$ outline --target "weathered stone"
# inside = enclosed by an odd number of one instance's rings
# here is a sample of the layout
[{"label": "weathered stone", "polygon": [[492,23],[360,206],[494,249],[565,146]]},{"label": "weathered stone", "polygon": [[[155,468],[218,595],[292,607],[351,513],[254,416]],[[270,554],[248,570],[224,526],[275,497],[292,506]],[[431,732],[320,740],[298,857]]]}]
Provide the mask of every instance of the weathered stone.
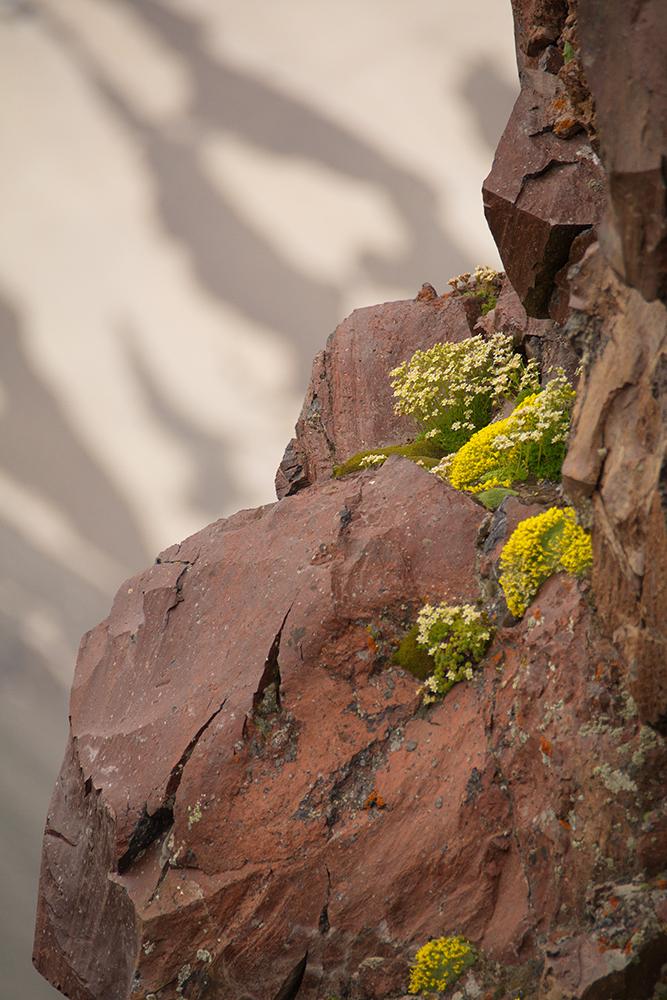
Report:
[{"label": "weathered stone", "polygon": [[667,557],[666,516],[663,504],[667,439],[667,312],[660,302],[648,303],[638,292],[621,283],[596,246],[589,248],[573,279],[573,305],[578,309],[570,325],[586,363],[573,414],[571,441],[563,468],[563,484],[575,503],[585,512],[590,497],[595,514],[594,551],[594,587],[599,611],[627,661],[631,687],[643,720],[664,727],[667,723],[667,591],[664,585]]},{"label": "weathered stone", "polygon": [[667,904],[667,893],[664,888],[651,891],[638,884],[615,885],[609,883],[596,886],[591,892],[588,905],[590,927],[582,934],[560,941],[549,949],[543,975],[543,995],[551,1000],[563,1000],[574,997],[584,997],[588,1000],[606,1000],[610,997],[649,997],[653,995],[653,987],[660,978],[667,951],[667,935],[664,930],[664,915]]},{"label": "weathered stone", "polygon": [[567,0],[512,0],[517,58],[520,71],[526,68],[537,68],[539,58],[558,41],[563,31],[568,13]]},{"label": "weathered stone", "polygon": [[372,956],[363,960],[357,972],[352,976],[350,986],[350,1000],[381,1000],[396,993],[400,988],[405,986],[409,978],[410,963],[404,958],[386,958],[379,956]]},{"label": "weathered stone", "polygon": [[565,335],[561,326],[552,320],[540,320],[528,316],[509,280],[506,278],[494,309],[477,322],[476,329],[490,335],[495,332],[501,332],[512,339],[516,348],[537,362],[546,382],[555,369],[562,368],[570,381],[576,385],[579,358]]},{"label": "weathered stone", "polygon": [[332,334],[325,349],[314,359],[310,383],[296,428],[296,437],[289,444],[276,476],[276,490],[279,498],[293,493],[307,485],[331,478],[334,465],[341,464],[358,452],[366,449],[406,443],[415,438],[415,426],[410,418],[395,415],[390,376],[391,370],[411,358],[417,349],[425,350],[440,342],[458,342],[471,336],[482,309],[480,300],[474,296],[439,296],[429,300],[406,300],[355,310]]},{"label": "weathered stone", "polygon": [[[75,997],[231,997],[273,992],[309,950],[303,997],[344,987],[374,999],[405,990],[407,961],[430,934],[463,933],[495,961],[526,961],[541,941],[563,936],[582,921],[586,885],[600,870],[623,879],[637,864],[628,845],[667,761],[662,737],[646,739],[628,710],[613,649],[596,635],[583,591],[563,574],[546,581],[521,623],[500,633],[474,683],[459,686],[422,718],[416,680],[386,661],[423,600],[474,600],[474,544],[482,509],[398,455],[380,468],[314,487],[277,504],[218,523],[163,554],[159,563],[121,588],[109,620],[83,640],[73,693],[70,747],[48,820],[36,950],[42,972]],[[70,915],[83,898],[87,915],[72,937]],[[60,956],[55,970],[47,949],[58,940]]]},{"label": "weathered stone", "polygon": [[621,0],[581,0],[579,7],[579,35],[587,84],[595,101],[597,126],[609,189],[608,212],[598,234],[605,256],[625,282],[650,300],[667,295],[667,212],[664,165],[667,154],[667,93],[664,82],[667,59],[667,20],[662,0],[649,0],[636,4]]},{"label": "weathered stone", "polygon": [[555,287],[556,276],[572,259],[573,242],[580,234],[598,226],[604,206],[604,176],[601,165],[584,132],[567,139],[557,135],[558,122],[562,122],[562,104],[565,92],[558,78],[547,72],[526,69],[522,75],[522,89],[497,150],[493,167],[483,186],[485,214],[509,279],[529,315],[537,318],[562,317],[564,308],[563,275],[559,275],[559,288]]},{"label": "weathered stone", "polygon": [[[48,906],[38,907],[33,960],[37,969],[58,989],[73,1000],[87,1000],[91,997],[124,1000],[129,994],[141,944],[141,934],[133,903],[125,891],[108,877],[116,868],[116,820],[102,793],[83,772],[79,763],[76,742],[74,737],[69,742],[46,822],[40,877],[41,900],[48,900]],[[68,890],[75,882],[77,887],[75,899]]]},{"label": "weathered stone", "polygon": [[[47,830],[49,867],[61,877],[46,882],[39,916],[40,942],[56,937],[72,968],[55,971],[62,988],[83,997],[107,995],[96,985],[139,961],[138,996],[178,977],[199,951],[217,955],[218,965],[200,970],[218,982],[222,956],[233,954],[238,977],[265,985],[268,971],[257,967],[256,955],[268,947],[271,967],[283,977],[305,937],[276,931],[293,924],[316,929],[328,905],[328,921],[346,929],[337,945],[347,957],[349,936],[361,933],[368,890],[356,847],[355,823],[373,840],[386,814],[376,806],[364,808],[379,769],[416,707],[416,681],[402,671],[388,670],[373,682],[370,678],[405,633],[416,606],[426,601],[474,599],[474,540],[481,513],[477,504],[398,455],[379,469],[321,485],[275,505],[220,522],[162,555],[156,565],[121,588],[108,621],[84,637],[72,693],[69,761],[55,795]],[[100,921],[87,921],[72,942],[56,917],[83,896]],[[118,956],[101,957],[119,907],[135,938]],[[84,767],[78,784],[107,824],[100,838],[87,834],[81,796],[66,789]],[[191,922],[181,918],[184,904],[197,914],[200,898],[209,915],[193,950]],[[267,907],[265,932],[255,932],[249,953],[239,945],[259,916]],[[78,857],[83,852],[100,874],[91,884]],[[326,865],[337,878],[328,904]],[[39,967],[49,976],[43,947],[37,943]],[[118,996],[126,996],[128,975],[119,977]],[[355,945],[356,964],[365,957],[362,938]],[[419,862],[408,854],[404,860],[408,870]],[[135,937],[143,927],[141,952]]]}]

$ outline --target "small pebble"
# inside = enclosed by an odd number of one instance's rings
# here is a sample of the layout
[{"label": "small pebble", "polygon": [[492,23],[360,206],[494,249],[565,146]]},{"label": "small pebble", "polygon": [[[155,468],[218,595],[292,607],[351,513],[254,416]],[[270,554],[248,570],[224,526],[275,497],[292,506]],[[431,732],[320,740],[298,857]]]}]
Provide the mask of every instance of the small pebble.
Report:
[{"label": "small pebble", "polygon": [[407,742],[406,740],[405,747],[406,751],[412,751],[416,749],[418,745],[416,741],[412,740],[408,740]]},{"label": "small pebble", "polygon": [[443,801],[441,796],[438,796],[435,801],[435,808],[438,809],[442,808]]}]

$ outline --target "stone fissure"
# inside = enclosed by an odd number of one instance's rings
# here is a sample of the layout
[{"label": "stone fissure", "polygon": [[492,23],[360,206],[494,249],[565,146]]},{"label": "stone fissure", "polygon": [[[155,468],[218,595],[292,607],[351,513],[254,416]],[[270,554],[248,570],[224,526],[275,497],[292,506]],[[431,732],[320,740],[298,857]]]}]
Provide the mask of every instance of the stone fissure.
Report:
[{"label": "stone fissure", "polygon": [[220,705],[194,735],[183,752],[177,763],[172,769],[164,793],[162,805],[152,814],[148,813],[146,803],[139,818],[134,825],[128,841],[128,846],[125,852],[118,860],[118,871],[121,875],[125,873],[140,854],[174,824],[174,804],[176,793],[182,779],[184,769],[202,735],[221,711],[227,699],[225,698]]},{"label": "stone fissure", "polygon": [[335,824],[341,820],[344,811],[361,811],[366,807],[370,807],[376,771],[386,762],[386,753],[392,738],[388,737],[381,741],[372,741],[355,754],[335,771],[330,773],[327,779],[319,777],[300,802],[292,818],[308,823],[323,819],[330,837]]},{"label": "stone fissure", "polygon": [[269,650],[262,674],[252,700],[252,708],[253,714],[266,715],[281,711],[280,692],[281,679],[279,663],[279,653],[283,630],[293,606],[292,603],[286,613]]},{"label": "stone fissure", "polygon": [[327,934],[330,929],[330,923],[328,914],[329,900],[330,902],[332,884],[331,879],[331,874],[327,866],[326,868],[327,878],[326,896],[318,922],[318,930],[321,936]]}]

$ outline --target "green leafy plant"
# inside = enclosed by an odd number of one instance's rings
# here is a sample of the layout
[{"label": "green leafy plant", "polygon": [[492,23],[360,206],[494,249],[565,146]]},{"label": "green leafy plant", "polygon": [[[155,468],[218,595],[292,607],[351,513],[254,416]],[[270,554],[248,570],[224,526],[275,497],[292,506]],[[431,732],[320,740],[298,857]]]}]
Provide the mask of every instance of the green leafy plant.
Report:
[{"label": "green leafy plant", "polygon": [[553,573],[564,571],[581,577],[592,565],[592,550],[591,539],[576,522],[574,511],[553,507],[544,513],[522,521],[517,527],[504,547],[502,554],[500,583],[505,593],[509,610],[517,617],[522,616],[543,582]]},{"label": "green leafy plant", "polygon": [[456,451],[470,439],[472,435],[489,422],[494,411],[506,400],[518,400],[521,396],[539,389],[538,371],[534,360],[525,365],[521,357],[513,351],[511,339],[497,332],[488,340],[475,336],[461,342],[437,344],[425,352],[417,351],[409,362],[404,362],[391,372],[396,413],[414,418],[424,437],[441,447],[446,454]]},{"label": "green leafy plant", "polygon": [[423,683],[424,703],[428,704],[445,695],[456,683],[473,677],[473,668],[483,657],[493,637],[486,613],[468,604],[453,606],[442,604],[436,607],[426,604],[419,613],[417,620],[417,642],[433,659],[435,666],[432,674]]},{"label": "green leafy plant", "polygon": [[436,472],[458,489],[467,489],[479,494],[500,487],[510,488],[513,482],[526,480],[529,475],[553,481],[560,479],[560,471],[565,455],[570,416],[575,394],[562,371],[542,390],[526,397],[507,418],[490,424],[475,433],[456,455],[440,463]]},{"label": "green leafy plant", "polygon": [[430,941],[417,951],[410,975],[409,993],[442,991],[455,982],[465,970],[473,966],[477,960],[477,952],[463,936],[457,936]]}]

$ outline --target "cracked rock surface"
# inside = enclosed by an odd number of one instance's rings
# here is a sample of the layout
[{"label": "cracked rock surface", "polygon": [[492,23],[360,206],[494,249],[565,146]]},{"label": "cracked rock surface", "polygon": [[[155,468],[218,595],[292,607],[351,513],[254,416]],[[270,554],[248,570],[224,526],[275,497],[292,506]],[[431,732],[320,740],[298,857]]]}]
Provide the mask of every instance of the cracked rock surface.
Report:
[{"label": "cracked rock surface", "polygon": [[667,760],[662,737],[638,725],[613,647],[596,633],[584,590],[564,574],[547,581],[521,623],[503,630],[470,685],[459,685],[427,713],[419,709],[418,681],[388,661],[423,600],[475,599],[475,543],[484,510],[408,460],[394,455],[383,467],[313,487],[279,503],[217,523],[163,554],[157,564],[122,587],[108,620],[83,639],[72,698],[71,736],[46,828],[36,948],[37,966],[68,995],[78,998],[271,996],[308,950],[301,996],[340,995],[371,980],[388,994],[405,989],[410,956],[431,934],[463,933],[495,961],[524,963],[567,934],[585,934],[586,885],[602,877],[629,881],[639,865],[658,866],[650,845],[665,825],[659,809],[647,833],[641,823],[664,785]]},{"label": "cracked rock surface", "polygon": [[[463,932],[490,961],[531,966],[549,959],[549,983],[568,984],[576,957],[599,946],[586,916],[591,883],[629,884],[640,869],[654,882],[644,894],[653,915],[665,907],[659,878],[667,832],[662,803],[667,774],[665,740],[638,720],[618,652],[597,630],[585,586],[562,574],[547,580],[521,622],[501,629],[472,682],[458,686],[427,712],[420,706],[419,683],[390,660],[424,601],[472,602],[493,584],[504,542],[515,525],[545,508],[511,498],[495,517],[409,460],[394,454],[381,467],[322,481],[274,503],[218,522],[161,554],[156,564],[121,587],[108,619],[83,638],[71,700],[71,737],[46,824],[34,961],[45,976],[76,1000],[273,997],[309,954],[300,993],[306,1000],[326,995],[381,998],[405,991],[411,957],[429,937]],[[654,956],[655,918],[646,937],[615,943],[599,976],[627,968],[638,953]],[[373,338],[373,324],[357,336]],[[582,972],[580,994],[591,984]]]}]

